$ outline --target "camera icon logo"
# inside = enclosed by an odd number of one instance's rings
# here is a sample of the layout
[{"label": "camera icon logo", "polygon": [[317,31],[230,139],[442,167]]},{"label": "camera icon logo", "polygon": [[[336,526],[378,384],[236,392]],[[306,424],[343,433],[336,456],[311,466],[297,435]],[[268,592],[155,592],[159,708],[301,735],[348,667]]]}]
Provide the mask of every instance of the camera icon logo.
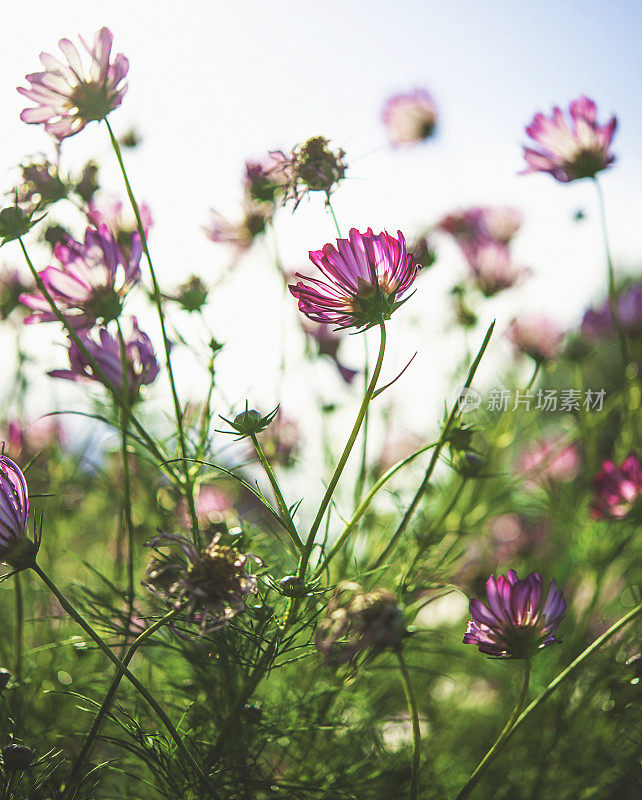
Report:
[{"label": "camera icon logo", "polygon": [[481,406],[482,400],[482,394],[471,388],[463,388],[459,394],[458,403],[458,408],[461,413],[465,413],[476,410]]}]

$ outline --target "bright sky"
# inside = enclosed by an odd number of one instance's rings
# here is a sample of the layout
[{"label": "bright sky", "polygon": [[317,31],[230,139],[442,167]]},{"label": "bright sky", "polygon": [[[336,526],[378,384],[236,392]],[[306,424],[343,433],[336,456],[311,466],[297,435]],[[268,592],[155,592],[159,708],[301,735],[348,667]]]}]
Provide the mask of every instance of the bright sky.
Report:
[{"label": "bright sky", "polygon": [[[535,271],[528,284],[486,304],[481,311],[482,324],[497,314],[499,332],[519,310],[546,310],[564,325],[577,324],[585,305],[601,293],[605,269],[592,184],[585,181],[563,186],[547,176],[519,176],[524,127],[536,112],[586,92],[597,101],[601,119],[615,112],[620,122],[614,145],[618,161],[603,179],[614,252],[619,266],[639,271],[641,262],[642,130],[642,6],[639,2],[580,0],[410,2],[362,1],[196,2],[111,0],[108,4],[34,0],[16,5],[3,20],[0,78],[3,186],[11,187],[11,173],[5,169],[50,146],[40,126],[26,126],[18,119],[25,102],[15,90],[25,73],[37,70],[39,51],[56,52],[59,37],[91,34],[104,24],[115,34],[115,49],[130,58],[129,90],[122,107],[110,119],[120,133],[135,124],[144,137],[143,147],[127,156],[135,192],[151,204],[156,222],[151,243],[163,287],[170,289],[194,270],[213,279],[227,261],[228,251],[207,241],[200,229],[212,207],[233,218],[237,215],[244,160],[322,133],[347,151],[350,178],[335,195],[334,206],[342,227],[402,229],[409,235],[453,208],[472,203],[510,203],[524,210],[526,222],[515,243],[516,259]],[[285,392],[309,392],[309,375],[298,368],[301,341],[295,334],[294,301],[284,299],[260,244],[214,297],[210,323],[215,335],[229,343],[219,365],[229,400],[273,404],[281,398],[274,376],[284,323],[291,357]],[[392,378],[416,349],[420,351],[413,367],[396,387],[398,402],[410,424],[423,431],[432,428],[446,388],[445,371],[464,354],[463,342],[449,331],[446,292],[464,271],[455,249],[444,247],[441,263],[421,279],[418,291],[391,326],[392,344],[384,373]],[[439,135],[433,141],[404,153],[389,149],[379,120],[382,103],[391,92],[426,86],[440,107]],[[276,220],[283,262],[296,269],[306,264],[307,252],[332,239],[334,231],[318,197],[294,214],[284,210]],[[93,155],[108,166],[103,177],[112,189],[121,191],[104,128],[95,124],[65,143],[64,164],[74,168]],[[179,366],[183,396],[198,397],[203,385],[193,362],[184,358]],[[328,370],[313,386],[340,397],[342,389]],[[356,367],[362,357],[360,337],[352,337],[345,350]],[[19,263],[17,248],[11,244],[0,253],[0,262]],[[580,225],[570,218],[581,207],[588,218]],[[497,339],[494,359],[509,353]],[[65,355],[56,347],[51,356],[61,366]],[[287,323],[279,322],[284,301],[288,307]],[[42,330],[29,336],[42,347]],[[0,378],[0,396],[9,388],[5,377]],[[471,338],[472,347],[483,337],[482,329]]]}]

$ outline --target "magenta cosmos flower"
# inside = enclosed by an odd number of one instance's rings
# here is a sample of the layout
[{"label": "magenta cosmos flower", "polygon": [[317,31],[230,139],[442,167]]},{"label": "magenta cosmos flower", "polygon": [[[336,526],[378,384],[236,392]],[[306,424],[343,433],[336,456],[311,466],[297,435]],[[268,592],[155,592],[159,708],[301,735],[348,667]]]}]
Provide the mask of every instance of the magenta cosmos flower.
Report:
[{"label": "magenta cosmos flower", "polygon": [[518,460],[517,472],[525,481],[524,485],[529,488],[550,483],[571,481],[577,476],[580,465],[580,454],[578,448],[575,444],[564,444],[562,437],[549,437],[541,440],[522,452]]},{"label": "magenta cosmos flower", "polygon": [[594,498],[591,504],[591,515],[596,519],[622,519],[628,515],[636,503],[642,496],[642,463],[636,455],[632,454],[618,467],[612,461],[608,460],[603,463],[602,470],[592,479],[591,488],[594,494]]},{"label": "magenta cosmos flower", "polygon": [[321,251],[310,251],[309,258],[322,272],[325,279],[312,278],[296,273],[303,280],[288,289],[297,298],[299,309],[314,322],[334,324],[340,328],[354,327],[367,328],[386,320],[403,303],[400,299],[414,281],[419,270],[412,255],[407,251],[405,239],[400,230],[397,239],[386,232],[375,235],[370,227],[364,234],[352,228],[347,239],[337,239],[337,247],[327,243]]},{"label": "magenta cosmos flower", "polygon": [[532,573],[524,580],[519,580],[515,571],[510,569],[505,576],[490,577],[486,583],[488,605],[477,599],[472,599],[468,605],[472,618],[462,642],[477,645],[480,652],[496,658],[513,659],[529,658],[542,648],[560,641],[553,637],[565,614],[567,604],[555,580],[551,581],[548,591],[544,596],[542,580],[538,573]]},{"label": "magenta cosmos flower", "polygon": [[419,89],[406,93],[400,93],[391,97],[386,101],[382,114],[382,119],[387,131],[390,143],[395,147],[415,144],[431,137],[434,132],[437,120],[437,108],[431,95],[423,89]]},{"label": "magenta cosmos flower", "polygon": [[27,528],[29,512],[29,499],[26,481],[21,469],[10,459],[2,454],[0,458],[0,562],[8,564],[16,568],[24,566],[22,562],[33,557],[34,551],[34,545],[27,537]]},{"label": "magenta cosmos flower", "polygon": [[[39,273],[43,283],[59,309],[74,328],[79,329],[91,328],[96,321],[107,322],[117,318],[120,314],[124,297],[139,280],[141,276],[139,264],[142,252],[141,242],[137,232],[133,237],[131,251],[126,257],[105,224],[97,230],[87,228],[83,244],[68,237],[66,243],[57,243],[54,249],[54,256],[60,262],[60,267],[50,266]],[[53,321],[57,319],[46,300],[37,290],[32,294],[21,294],[20,301],[36,313],[26,319],[26,323]]]},{"label": "magenta cosmos flower", "polygon": [[472,246],[463,248],[474,284],[487,297],[491,297],[517,284],[529,275],[529,269],[515,264],[508,246],[498,241],[485,241]]},{"label": "magenta cosmos flower", "polygon": [[91,121],[104,119],[109,113],[120,105],[127,88],[123,81],[129,69],[129,63],[126,57],[119,53],[110,64],[113,36],[109,28],[103,27],[95,34],[92,48],[80,37],[82,43],[90,58],[88,67],[84,67],[78,49],[66,38],[59,40],[59,46],[68,63],[63,64],[50,54],[41,53],[40,59],[46,71],[26,75],[26,80],[31,84],[30,88],[18,88],[19,92],[36,103],[36,107],[25,109],[20,116],[23,121],[30,124],[44,123],[46,131],[60,140],[79,132]]},{"label": "magenta cosmos flower", "polygon": [[507,336],[517,351],[528,355],[536,361],[541,362],[557,358],[561,352],[564,335],[551,319],[541,314],[533,314],[531,315],[523,315],[518,319],[512,320],[507,331]]},{"label": "magenta cosmos flower", "polygon": [[[136,319],[133,317],[133,334],[129,339],[125,339],[126,367],[128,394],[132,402],[138,399],[140,388],[153,382],[159,373],[159,367],[149,337],[139,329]],[[123,370],[120,341],[105,328],[99,330],[99,342],[89,336],[87,332],[81,331],[79,335],[90,356],[102,371],[109,382],[118,392],[123,393]],[[85,355],[75,342],[70,341],[69,348],[70,370],[54,370],[48,373],[52,376],[76,381],[91,380],[103,382],[100,376],[94,373],[91,365]]]},{"label": "magenta cosmos flower", "polygon": [[522,173],[546,172],[562,183],[588,177],[592,177],[612,164],[616,157],[609,150],[617,122],[614,115],[604,126],[597,123],[597,108],[595,102],[583,95],[571,102],[568,116],[558,107],[553,107],[552,116],[548,117],[541,113],[536,114],[531,124],[526,128],[526,132],[538,145],[537,149],[524,146],[524,157],[529,166]]},{"label": "magenta cosmos flower", "polygon": [[449,234],[455,238],[460,245],[471,244],[478,244],[491,241],[508,244],[519,230],[523,222],[523,215],[518,209],[508,206],[474,206],[469,208],[452,212],[443,217],[437,225],[437,229]]}]

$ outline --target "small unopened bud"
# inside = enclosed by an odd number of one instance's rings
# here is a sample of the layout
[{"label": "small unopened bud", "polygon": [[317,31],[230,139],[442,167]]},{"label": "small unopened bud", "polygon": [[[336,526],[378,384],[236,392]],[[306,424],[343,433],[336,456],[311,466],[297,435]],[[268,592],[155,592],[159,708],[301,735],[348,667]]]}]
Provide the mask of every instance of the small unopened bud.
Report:
[{"label": "small unopened bud", "polygon": [[268,414],[263,416],[257,411],[253,409],[249,409],[246,403],[246,409],[235,417],[233,421],[220,417],[231,426],[242,438],[255,435],[265,430],[273,420],[277,413],[280,406],[278,406]]},{"label": "small unopened bud", "polygon": [[176,295],[172,298],[182,306],[188,312],[200,311],[207,301],[208,293],[208,289],[198,276],[191,276],[188,280],[179,287]]},{"label": "small unopened bud", "polygon": [[28,767],[31,761],[32,752],[30,748],[26,746],[18,744],[11,744],[3,748],[2,755],[4,768],[6,772],[18,771],[22,771]]},{"label": "small unopened bud", "polygon": [[28,233],[31,228],[36,223],[32,221],[31,215],[26,214],[18,205],[12,205],[5,208],[0,211],[0,238],[2,238],[1,244],[17,239]]},{"label": "small unopened bud", "polygon": [[0,668],[0,691],[4,690],[7,686],[11,678],[11,672],[5,668]]}]

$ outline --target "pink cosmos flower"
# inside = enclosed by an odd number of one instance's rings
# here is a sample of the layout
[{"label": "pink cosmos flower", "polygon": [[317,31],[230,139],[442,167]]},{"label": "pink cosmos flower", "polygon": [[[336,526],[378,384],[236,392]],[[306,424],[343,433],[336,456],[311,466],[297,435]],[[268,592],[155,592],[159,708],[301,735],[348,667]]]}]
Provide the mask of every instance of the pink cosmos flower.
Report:
[{"label": "pink cosmos flower", "polygon": [[551,319],[541,314],[533,314],[529,315],[523,315],[518,319],[512,319],[507,332],[507,336],[514,346],[517,352],[521,352],[540,362],[557,358],[561,352],[564,335]]},{"label": "pink cosmos flower", "polygon": [[[133,235],[131,251],[126,257],[105,224],[97,230],[87,228],[83,244],[68,237],[66,244],[58,243],[54,249],[54,255],[61,267],[49,266],[39,273],[44,284],[59,309],[77,330],[91,328],[96,321],[107,322],[118,317],[122,309],[122,302],[129,290],[139,281],[141,276],[139,263],[142,252],[141,243],[137,233]],[[55,321],[56,317],[45,298],[35,289],[32,294],[21,294],[20,301],[36,313],[26,319],[26,323]]]},{"label": "pink cosmos flower", "polygon": [[9,420],[6,426],[0,426],[0,440],[4,440],[8,446],[9,453],[15,457],[21,456],[25,460],[29,460],[38,452],[50,446],[63,443],[65,438],[63,429],[58,418],[54,416],[45,416],[37,419],[33,422],[28,424],[16,418]]},{"label": "pink cosmos flower", "polygon": [[[139,329],[136,319],[133,318],[133,335],[125,341],[127,385],[131,403],[138,399],[140,388],[153,382],[160,371],[149,337]],[[110,334],[106,328],[100,328],[98,342],[84,331],[80,331],[79,335],[89,354],[100,368],[111,385],[119,392],[123,393],[123,367],[121,359],[121,348],[119,340]],[[55,370],[48,372],[52,376],[77,381],[91,380],[103,382],[100,376],[94,372],[84,353],[74,342],[70,340],[69,349],[70,370]]]},{"label": "pink cosmos flower", "polygon": [[592,479],[591,488],[594,494],[594,498],[591,504],[591,514],[594,519],[621,519],[627,516],[635,504],[642,496],[642,464],[638,456],[632,454],[618,467],[610,460],[605,461],[602,466],[602,470]]},{"label": "pink cosmos flower", "polygon": [[577,475],[580,464],[580,456],[577,446],[573,444],[563,445],[558,437],[551,437],[542,440],[524,451],[519,458],[517,468],[518,473],[526,476],[526,486],[530,487],[549,482],[565,482],[573,480]]},{"label": "pink cosmos flower", "polygon": [[386,320],[404,301],[400,300],[418,275],[418,268],[412,255],[407,252],[405,238],[399,230],[397,239],[386,232],[375,235],[370,227],[364,234],[352,228],[347,239],[337,239],[337,247],[327,243],[321,251],[309,251],[310,258],[323,274],[325,280],[296,274],[303,280],[288,289],[297,298],[299,309],[314,322],[335,324],[340,328],[352,327],[367,328]]},{"label": "pink cosmos flower", "polygon": [[567,605],[555,580],[551,581],[548,591],[544,596],[542,580],[538,573],[532,573],[525,579],[519,580],[515,571],[510,569],[505,576],[490,577],[486,585],[488,606],[476,598],[470,601],[469,608],[472,618],[462,642],[476,644],[480,652],[496,658],[511,659],[529,658],[542,648],[559,642],[554,635],[564,617]]},{"label": "pink cosmos flower", "polygon": [[111,111],[120,106],[127,88],[123,81],[129,69],[129,63],[126,57],[119,53],[110,64],[113,36],[109,28],[103,27],[95,34],[93,48],[79,37],[90,58],[89,66],[85,68],[77,48],[66,38],[59,40],[59,46],[68,63],[63,64],[50,54],[41,53],[40,59],[46,71],[27,75],[26,80],[31,84],[30,88],[18,88],[19,92],[36,103],[36,107],[25,109],[20,116],[23,121],[30,124],[44,123],[46,131],[60,140],[79,132],[91,121],[104,119]]},{"label": "pink cosmos flower", "polygon": [[410,92],[397,94],[391,97],[386,101],[382,114],[382,120],[386,128],[389,140],[393,147],[411,145],[427,139],[433,135],[437,120],[437,109],[433,98],[426,90],[418,89]]},{"label": "pink cosmos flower", "polygon": [[610,166],[616,158],[609,150],[617,122],[614,115],[604,126],[597,123],[597,108],[595,102],[583,95],[571,102],[568,116],[558,107],[553,107],[552,116],[548,117],[541,113],[536,114],[531,124],[526,129],[527,135],[537,143],[538,149],[524,147],[524,157],[529,166],[522,173],[548,172],[558,181],[565,182],[593,176]]},{"label": "pink cosmos flower", "polygon": [[462,245],[469,243],[474,244],[490,241],[508,244],[519,230],[523,222],[523,215],[519,210],[508,206],[474,206],[469,208],[453,212],[443,217],[437,225],[437,229],[450,234]]},{"label": "pink cosmos flower", "polygon": [[507,245],[498,241],[485,241],[475,245],[467,246],[463,248],[475,285],[486,297],[490,297],[516,284],[529,274],[529,270],[514,263],[509,249]]}]

